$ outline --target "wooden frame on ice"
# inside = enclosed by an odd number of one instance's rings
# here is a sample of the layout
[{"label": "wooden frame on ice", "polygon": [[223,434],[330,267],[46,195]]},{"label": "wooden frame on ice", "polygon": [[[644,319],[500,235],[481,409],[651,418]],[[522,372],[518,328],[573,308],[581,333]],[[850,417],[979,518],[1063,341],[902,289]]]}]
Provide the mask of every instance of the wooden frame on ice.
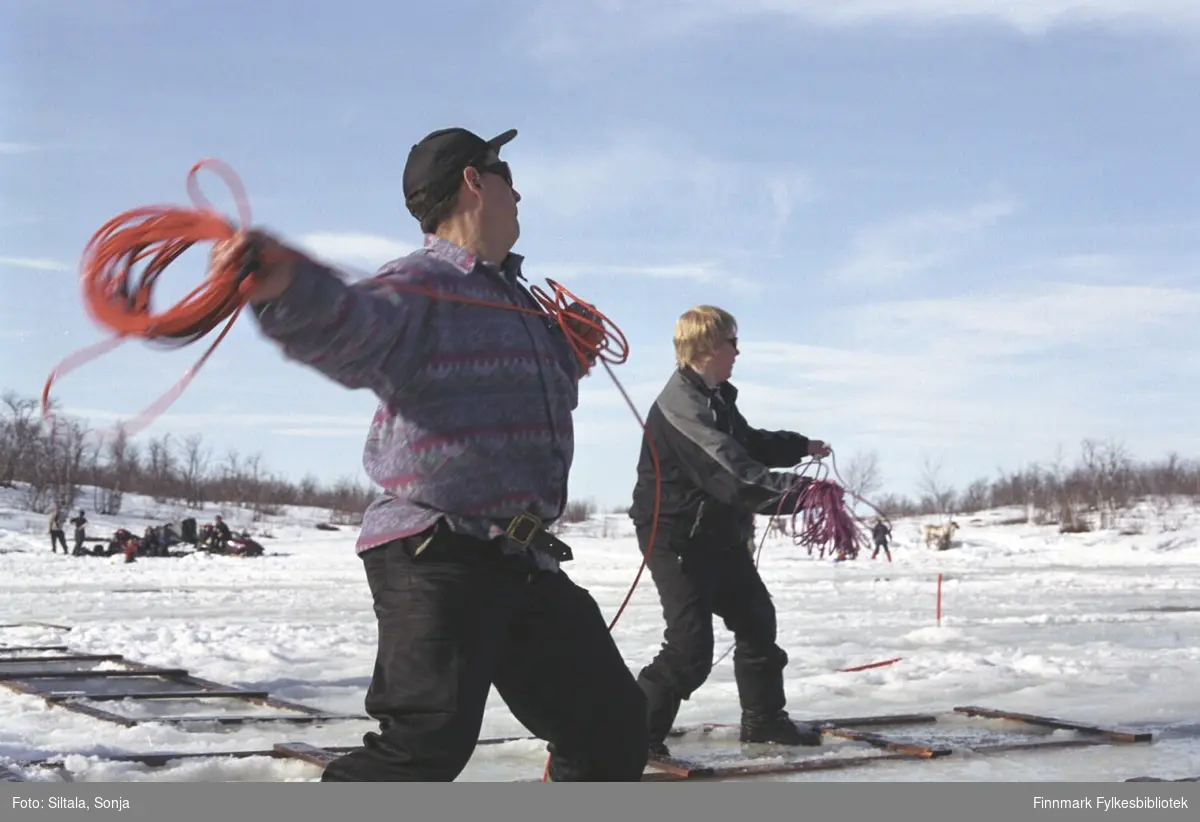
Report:
[{"label": "wooden frame on ice", "polygon": [[[148,723],[181,724],[217,723],[226,725],[265,722],[309,723],[323,721],[367,718],[363,716],[331,714],[305,705],[274,698],[266,691],[242,689],[193,676],[186,669],[158,667],[128,659],[119,654],[63,653],[65,646],[22,646],[13,648],[0,648],[0,685],[16,692],[39,697],[51,705],[127,727]],[[162,715],[150,717],[127,716],[97,707],[92,702],[194,700],[233,699],[290,713],[255,715]],[[127,688],[114,691],[108,685],[115,680],[151,682],[151,687]],[[71,688],[66,684],[79,680],[97,680],[105,682],[104,688]],[[96,666],[104,661],[124,666],[118,669],[100,669]]]},{"label": "wooden frame on ice", "polygon": [[[764,761],[742,760],[711,762],[680,756],[650,760],[643,782],[718,780],[863,767],[877,763],[902,761],[921,762],[953,756],[957,750],[980,754],[1152,742],[1152,733],[1130,732],[1053,718],[967,706],[954,708],[950,715],[912,714],[838,718],[814,721],[825,736],[877,749],[879,753],[864,753],[861,748],[837,756],[812,748],[786,749],[785,756]],[[354,747],[320,747],[299,741],[286,741],[265,750],[214,752],[154,752],[103,757],[109,761],[137,762],[154,768],[175,760],[263,757],[301,760],[320,767]],[[1047,736],[1057,730],[1083,734],[1081,738],[1059,738],[1031,741],[1025,739],[986,743],[969,741],[956,745],[953,731],[943,719],[955,719],[959,730],[975,731],[968,719],[996,720],[1030,726]],[[174,677],[177,683],[182,679],[194,690],[174,692],[189,695],[197,691],[210,695],[234,692],[238,697],[313,712],[307,707],[261,697],[261,692],[239,691],[184,675]],[[681,727],[671,732],[674,739],[690,736],[709,737],[726,726],[715,723]],[[480,747],[536,738],[524,735],[481,739]],[[161,670],[123,660],[122,664],[138,666],[122,674],[150,676]],[[52,766],[61,756],[15,763],[19,766]],[[105,712],[91,706],[77,705],[72,708],[102,718]],[[211,717],[210,721],[261,721],[258,717]],[[152,695],[134,694],[129,698],[169,698],[164,691]],[[1003,728],[995,733],[1011,739],[1019,732]],[[334,718],[317,713],[290,720]],[[904,738],[906,728],[924,739]],[[740,745],[731,741],[726,756]],[[11,679],[0,684],[26,686]],[[1130,781],[1157,781],[1150,777],[1140,777]],[[205,718],[188,718],[180,721],[205,721]],[[36,695],[46,698],[45,693],[29,690]]]}]

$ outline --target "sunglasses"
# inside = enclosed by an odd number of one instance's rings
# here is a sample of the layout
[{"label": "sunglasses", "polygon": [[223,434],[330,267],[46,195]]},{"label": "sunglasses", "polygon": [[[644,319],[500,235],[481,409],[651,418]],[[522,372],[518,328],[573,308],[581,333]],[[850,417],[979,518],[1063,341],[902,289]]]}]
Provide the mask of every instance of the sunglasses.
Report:
[{"label": "sunglasses", "polygon": [[513,185],[513,179],[509,165],[503,161],[499,161],[489,164],[473,166],[482,173],[488,173],[495,174],[503,178],[511,189]]}]

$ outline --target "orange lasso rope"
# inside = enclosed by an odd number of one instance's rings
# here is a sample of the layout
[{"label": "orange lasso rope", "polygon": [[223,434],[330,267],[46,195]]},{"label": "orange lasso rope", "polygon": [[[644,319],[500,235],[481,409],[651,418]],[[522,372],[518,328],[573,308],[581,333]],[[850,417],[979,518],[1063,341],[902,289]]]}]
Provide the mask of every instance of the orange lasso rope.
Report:
[{"label": "orange lasso rope", "polygon": [[[42,393],[42,416],[52,421],[50,391],[57,379],[133,338],[178,348],[196,342],[225,321],[224,328],[200,358],[171,389],[122,427],[129,436],[145,428],[173,404],[226,336],[247,303],[257,263],[265,262],[252,255],[209,272],[203,283],[165,311],[155,314],[150,306],[153,287],[166,268],[196,243],[227,241],[252,223],[246,193],[236,173],[224,162],[211,158],[199,161],[188,171],[187,186],[194,208],[156,206],[131,209],[106,222],[87,242],[81,263],[81,283],[84,306],[93,320],[114,333],[114,337],[69,355],[50,372]],[[661,498],[661,473],[657,448],[646,434],[645,423],[610,367],[626,362],[629,346],[621,330],[591,304],[582,301],[556,281],[547,279],[550,295],[536,285],[530,289],[539,309],[459,296],[407,284],[396,284],[399,289],[429,297],[555,318],[586,375],[597,361],[601,362],[640,424],[655,466],[656,489],[650,541],[632,586],[608,627],[611,633],[636,589],[655,541]],[[235,197],[238,214],[237,226],[215,210],[199,190],[196,173],[206,167],[220,175]],[[140,275],[134,269],[144,263]]]},{"label": "orange lasso rope", "polygon": [[[183,346],[202,338],[224,320],[229,320],[209,348],[174,387],[122,427],[129,436],[147,427],[176,400],[231,329],[246,302],[246,295],[252,285],[248,268],[230,266],[210,273],[203,283],[166,311],[156,314],[151,309],[152,288],[165,269],[196,243],[226,240],[235,236],[237,228],[211,207],[196,185],[196,174],[202,167],[210,167],[223,177],[237,199],[240,223],[248,226],[250,215],[243,190],[235,172],[219,160],[207,159],[194,164],[188,175],[188,189],[196,209],[154,206],[131,209],[109,220],[91,237],[84,250],[79,271],[84,307],[92,318],[115,336],[72,354],[53,368],[42,391],[42,413],[50,420],[50,392],[54,383],[66,374],[135,337],[168,346]],[[140,263],[145,265],[140,274],[135,270]]]}]

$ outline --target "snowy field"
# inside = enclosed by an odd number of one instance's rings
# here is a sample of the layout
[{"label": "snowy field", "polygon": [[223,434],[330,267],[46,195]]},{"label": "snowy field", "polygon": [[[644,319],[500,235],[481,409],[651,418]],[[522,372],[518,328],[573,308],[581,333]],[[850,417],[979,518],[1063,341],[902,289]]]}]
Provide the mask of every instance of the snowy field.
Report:
[{"label": "snowy field", "polygon": [[[841,564],[813,559],[785,538],[767,539],[760,564],[778,609],[781,643],[792,658],[786,673],[790,712],[799,719],[942,711],[972,705],[1156,732],[1155,743],[1053,751],[954,756],[931,761],[880,762],[865,768],[768,777],[772,779],[884,781],[1117,781],[1146,774],[1172,779],[1200,773],[1200,511],[1182,506],[1170,512],[1146,512],[1133,533],[1058,534],[1054,528],[1007,524],[1013,510],[961,517],[953,551],[935,552],[919,545],[919,520],[894,523],[894,563],[866,558]],[[316,530],[322,512],[295,511],[254,526],[240,510],[221,510],[236,530],[248,525],[268,554],[253,560],[199,555],[180,558],[76,558],[50,553],[44,516],[17,510],[14,492],[0,489],[0,624],[39,621],[73,628],[0,628],[0,645],[67,645],[75,652],[116,654],[338,713],[360,714],[374,655],[375,629],[367,585],[352,547],[355,529]],[[372,723],[354,720],[321,725],[173,726],[153,723],[127,728],[49,706],[40,699],[0,688],[0,763],[70,752],[65,764],[77,781],[301,781],[318,779],[318,769],[302,762],[267,758],[182,760],[161,768],[101,761],[107,753],[265,749],[287,739],[334,746],[356,745]],[[632,584],[641,559],[626,518],[612,514],[567,530],[577,558],[566,570],[595,595],[610,619]],[[660,642],[663,623],[648,572],[614,631],[620,647],[634,670],[651,660]],[[545,745],[532,740],[479,748],[461,780],[481,781],[540,778]],[[679,724],[736,722],[739,715],[729,656],[679,715]],[[183,510],[128,497],[122,517],[90,517],[90,533],[106,538],[116,526],[140,533],[146,524],[178,517]],[[493,693],[484,736],[525,734]],[[869,671],[839,674],[839,669],[898,657],[901,662]],[[119,712],[168,710],[154,702],[100,707]],[[936,624],[937,574],[944,578],[942,623]],[[59,780],[56,771],[29,770],[28,779]],[[718,657],[731,639],[718,622]],[[196,714],[218,713],[216,704],[197,704]],[[678,755],[688,755],[690,742],[674,743]],[[246,708],[230,704],[224,712],[246,714]],[[197,514],[202,525],[218,510]]]}]

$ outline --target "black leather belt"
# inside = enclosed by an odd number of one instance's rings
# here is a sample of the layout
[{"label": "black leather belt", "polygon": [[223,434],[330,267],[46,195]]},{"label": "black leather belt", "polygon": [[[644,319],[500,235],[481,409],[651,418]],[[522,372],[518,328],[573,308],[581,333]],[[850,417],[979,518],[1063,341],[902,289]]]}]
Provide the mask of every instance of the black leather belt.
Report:
[{"label": "black leather belt", "polygon": [[562,541],[545,529],[543,520],[532,514],[524,512],[512,518],[505,526],[506,537],[522,548],[534,547],[562,563],[573,559],[573,554],[569,545]]}]

